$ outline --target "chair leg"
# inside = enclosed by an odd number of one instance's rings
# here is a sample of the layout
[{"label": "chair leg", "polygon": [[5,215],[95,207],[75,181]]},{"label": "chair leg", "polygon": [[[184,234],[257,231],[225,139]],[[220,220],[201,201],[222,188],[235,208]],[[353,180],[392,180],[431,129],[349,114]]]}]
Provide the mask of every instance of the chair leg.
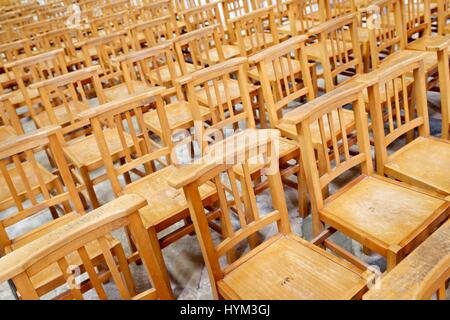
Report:
[{"label": "chair leg", "polygon": [[299,211],[299,215],[302,219],[303,218],[307,217],[308,213],[306,185],[306,179],[303,167],[300,161],[300,166],[296,176],[297,176],[298,201]]},{"label": "chair leg", "polygon": [[94,188],[93,184],[90,178],[89,173],[86,167],[81,167],[80,169],[80,173],[87,190],[93,208],[98,208],[100,205],[97,198]]},{"label": "chair leg", "polygon": [[113,250],[114,254],[117,258],[120,269],[125,281],[131,296],[133,296],[136,294],[136,290],[130,269],[129,268],[129,264],[122,246],[119,244],[115,246],[114,245]]}]

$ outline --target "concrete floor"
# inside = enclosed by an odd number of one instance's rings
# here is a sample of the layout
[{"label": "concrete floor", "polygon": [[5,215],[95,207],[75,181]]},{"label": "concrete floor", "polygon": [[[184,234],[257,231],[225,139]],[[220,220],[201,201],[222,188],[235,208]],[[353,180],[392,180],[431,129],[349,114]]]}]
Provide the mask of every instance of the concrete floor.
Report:
[{"label": "concrete floor", "polygon": [[[163,250],[164,259],[170,274],[171,282],[174,294],[178,299],[211,299],[212,297],[208,276],[197,241],[195,236],[186,236]],[[311,217],[304,219],[298,218],[296,191],[292,189],[286,189],[285,193],[293,232],[307,239],[311,239]],[[368,256],[361,252],[361,245],[338,233],[333,236],[335,242],[382,271],[385,269],[385,259],[375,254]],[[112,199],[112,193],[108,183],[106,182],[97,186],[96,189],[100,202],[105,203]],[[440,115],[433,108],[429,108],[433,134],[440,132]],[[133,266],[132,270],[139,285],[146,286],[148,282],[143,271],[142,266]],[[270,200],[267,194],[263,193],[257,197],[258,204],[262,210],[270,211]],[[0,285],[0,299],[14,299],[7,282]],[[332,188],[333,189],[355,176],[351,173],[337,181]],[[44,215],[33,221],[27,221],[27,225],[32,225],[41,223],[44,219],[49,219],[49,215]],[[118,297],[117,293],[112,288],[112,284],[106,284],[106,289],[113,299]],[[438,105],[439,101],[439,97],[435,94],[430,94],[430,100]],[[266,230],[260,235],[264,237],[268,236],[273,230]],[[87,294],[86,299],[96,299],[96,294]],[[13,232],[23,232],[25,225],[19,227],[20,230],[13,230]],[[2,212],[0,218],[8,213]]]}]

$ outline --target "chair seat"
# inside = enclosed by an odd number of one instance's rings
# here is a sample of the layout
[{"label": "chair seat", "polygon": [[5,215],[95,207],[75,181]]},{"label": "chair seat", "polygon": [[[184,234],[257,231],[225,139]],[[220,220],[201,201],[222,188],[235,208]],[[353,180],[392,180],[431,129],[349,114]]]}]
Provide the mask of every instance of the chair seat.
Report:
[{"label": "chair seat", "polygon": [[366,176],[362,175],[342,188],[335,194],[326,200],[324,208],[320,210],[320,217],[325,223],[342,231],[357,241],[364,243],[370,249],[384,256],[389,248],[402,248],[408,244],[417,233],[443,214],[447,214],[448,203],[441,199],[406,187],[400,186],[398,182],[377,176]]},{"label": "chair seat", "polygon": [[[290,59],[290,64],[286,57],[282,57],[277,61],[281,61],[281,65],[282,69],[279,70],[280,74],[282,74],[281,70],[284,70],[283,74],[287,72],[296,74],[300,72],[301,72],[301,68],[300,61],[294,59]],[[272,63],[267,63],[269,64],[265,65],[265,70],[269,81],[275,81],[277,80],[274,69]],[[248,72],[249,77],[258,81],[259,79],[259,73],[256,67],[252,67]]]},{"label": "chair seat", "polygon": [[[121,83],[121,84],[114,86],[110,88],[106,88],[104,91],[105,96],[109,102],[110,101],[111,101],[123,99],[131,95],[131,94],[128,89],[126,83]],[[148,91],[149,88],[152,88],[152,86],[142,81],[136,80],[131,80],[131,85],[134,90],[133,94],[142,93]]]},{"label": "chair seat", "polygon": [[[280,122],[277,127],[282,133],[284,135],[294,140],[298,139],[297,138],[297,131],[295,125],[288,124],[284,122]],[[354,113],[350,110],[342,109],[342,113],[344,122],[348,132],[352,131],[354,127]],[[321,144],[322,140],[320,134],[320,129],[317,121],[315,121],[310,125],[312,139],[314,144]],[[330,131],[326,114],[323,117],[324,130],[325,136],[327,140],[331,140]],[[332,111],[333,118],[334,128],[339,135],[340,129],[340,124],[338,115],[337,111]]]},{"label": "chair seat", "polygon": [[[280,159],[299,150],[299,147],[296,142],[286,138],[280,136],[279,141],[279,150],[278,148],[279,153],[279,157]],[[253,162],[250,158],[248,167],[250,174],[252,174],[263,168],[264,164],[259,164],[263,162],[261,161],[256,162],[258,161],[255,158]],[[234,167],[234,171],[237,175],[242,176],[243,176],[243,170],[241,165],[238,165]]]},{"label": "chair seat", "polygon": [[[127,194],[137,194],[142,196],[148,201],[148,205],[140,210],[142,220],[146,228],[155,226],[175,216],[179,213],[184,212],[188,209],[186,199],[182,189],[175,189],[168,185],[167,180],[174,169],[174,166],[168,166],[149,175],[133,183],[126,186],[124,192]],[[203,200],[215,194],[216,190],[212,183],[206,183],[200,187],[200,194]]]},{"label": "chair seat", "polygon": [[[159,85],[165,85],[170,87],[173,85],[172,82],[172,78],[170,74],[169,67],[168,65],[164,65],[157,69],[153,70],[150,71],[150,80]],[[186,68],[188,73],[191,73],[197,70],[196,68],[193,64],[187,63],[186,64]],[[174,68],[176,77],[181,77],[182,73],[180,68],[178,64],[174,64]]]},{"label": "chair seat", "polygon": [[[76,119],[76,115],[80,112],[89,108],[89,106],[85,104],[77,102],[71,101],[68,105],[70,112],[68,114],[66,107],[62,105],[53,108],[54,113],[58,124],[59,125],[63,126],[68,124],[72,121]],[[52,124],[50,120],[47,112],[44,111],[37,114],[35,118],[35,122],[39,128]]]},{"label": "chair seat", "polygon": [[[25,99],[21,91],[22,90],[15,90],[14,92],[13,90],[10,98],[10,102],[14,105],[20,105],[24,103],[25,103]],[[33,100],[39,97],[39,93],[37,89],[32,89],[28,87],[26,88],[29,98]]]},{"label": "chair seat", "polygon": [[[296,29],[298,33],[299,32],[305,29],[311,28],[313,26],[319,24],[319,20],[307,19],[301,20],[303,21],[297,20],[295,21],[296,25]],[[294,36],[298,34],[292,34],[291,25],[290,26],[290,21],[286,21],[286,23],[284,23],[280,26],[277,29],[278,33],[282,34],[283,35],[289,35]]]},{"label": "chair seat", "polygon": [[[412,50],[400,50],[390,55],[381,61],[380,66],[386,66],[391,65],[397,61],[403,60],[403,59],[411,56],[411,54],[415,54],[416,53]],[[424,66],[427,73],[431,72],[435,70],[437,70],[438,65],[438,61],[437,54],[433,52],[425,52],[424,55]]]},{"label": "chair seat", "polygon": [[[168,120],[170,129],[172,130],[184,128],[185,129],[189,128],[193,126],[193,120],[189,103],[182,101],[178,101],[165,106],[164,109],[167,115]],[[153,109],[148,112],[144,114],[144,121],[151,131],[155,133],[160,136],[162,135],[161,125],[158,116],[157,111]],[[199,111],[202,119],[206,120],[210,115],[209,108],[205,107],[199,106]]]},{"label": "chair seat", "polygon": [[[428,46],[436,45],[446,41],[450,40],[450,35],[445,36],[439,35],[432,35],[428,36],[423,36],[409,43],[408,42],[407,49],[411,50],[426,51]],[[450,42],[449,43],[448,49],[450,52]]]},{"label": "chair seat", "polygon": [[[71,141],[64,146],[64,152],[70,161],[74,163],[78,168],[83,167],[91,167],[93,170],[97,166],[101,165],[101,155],[94,135],[90,135],[85,137]],[[103,131],[108,147],[111,152],[113,157],[117,157],[123,150],[117,130],[108,128]],[[133,146],[133,140],[131,136],[125,133],[125,139],[129,147]]]},{"label": "chair seat", "polygon": [[435,138],[419,137],[391,155],[390,154],[388,162],[384,165],[386,174],[399,180],[432,190],[445,195],[450,195],[450,141]]},{"label": "chair seat", "polygon": [[4,126],[0,126],[0,141],[3,142],[4,142],[8,139],[13,138],[17,136],[17,134],[13,127],[12,127],[8,125]]},{"label": "chair seat", "polygon": [[[26,194],[26,189],[21,178],[20,174],[15,166],[10,164],[7,168],[8,168],[9,175],[19,196]],[[38,179],[34,173],[34,168],[30,162],[26,161],[22,162],[22,166],[31,190],[36,191],[39,189],[39,183]],[[0,204],[1,204],[12,199],[12,197],[5,180],[3,175],[0,172]],[[53,182],[57,177],[51,173],[41,165],[38,163],[37,165],[41,175],[45,184],[49,184]]]},{"label": "chair seat", "polygon": [[[314,43],[314,44],[306,46],[305,48],[305,52],[308,58],[309,59],[315,61],[321,61],[322,57],[321,51],[321,47],[320,43]],[[336,46],[334,43],[334,50],[331,40],[327,39],[326,42],[326,53],[328,58],[331,58],[333,55],[333,53],[336,54]],[[346,48],[347,50],[351,50],[352,46],[352,42],[348,41],[349,42],[345,41],[346,43]],[[340,44],[340,45],[342,49],[342,45]]]},{"label": "chair seat", "polygon": [[13,72],[7,72],[9,73],[3,72],[5,73],[0,73],[0,84],[2,85],[10,82],[15,81],[15,76]]},{"label": "chair seat", "polygon": [[274,44],[274,40],[272,34],[268,33],[264,33],[258,32],[260,33],[255,33],[249,36],[246,36],[243,41],[244,47],[246,51],[251,51],[255,49],[256,48],[254,47],[264,49],[262,48],[266,47],[270,46]]},{"label": "chair seat", "polygon": [[262,300],[284,299],[289,300],[344,299],[352,299],[365,289],[366,281],[360,270],[346,262],[319,248],[293,235],[282,236],[267,247],[260,251],[226,275],[218,284],[218,289],[221,294],[235,299]]},{"label": "chair seat", "polygon": [[[221,46],[224,56],[225,60],[227,60],[240,55],[240,50],[238,46],[234,45],[223,45]],[[206,60],[211,62],[212,63],[216,63],[220,62],[219,54],[218,53],[216,48],[211,48],[213,49],[208,50],[208,52],[201,55],[203,60]]]},{"label": "chair seat", "polygon": [[[229,97],[232,101],[235,100],[240,99],[241,95],[241,90],[240,92],[238,80],[230,79],[226,81],[227,90],[225,90],[225,86],[223,81],[218,83],[218,90],[220,94],[220,99],[223,104],[227,102],[227,97],[226,92],[228,92]],[[208,84],[210,87],[209,92],[211,96],[211,104],[208,100],[207,95],[207,91],[203,88],[197,89],[197,97],[201,103],[207,106],[214,107],[218,106],[218,103],[213,83]],[[248,84],[249,93],[255,92],[258,88],[256,85]]]}]

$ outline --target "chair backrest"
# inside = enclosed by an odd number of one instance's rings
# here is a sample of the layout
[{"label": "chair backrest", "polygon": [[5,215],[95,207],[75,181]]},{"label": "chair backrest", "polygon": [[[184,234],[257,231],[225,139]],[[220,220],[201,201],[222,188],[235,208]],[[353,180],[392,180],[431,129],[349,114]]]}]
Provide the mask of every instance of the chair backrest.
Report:
[{"label": "chair backrest", "polygon": [[166,16],[170,16],[172,23],[172,28],[178,35],[178,30],[176,22],[176,17],[173,0],[164,0],[162,1],[158,1],[146,3],[136,8],[136,12],[138,16],[136,21],[140,20],[142,22],[155,19]]},{"label": "chair backrest", "polygon": [[191,69],[198,70],[217,63],[225,61],[225,56],[223,51],[220,31],[217,26],[210,26],[186,33],[174,39],[174,45],[177,56],[177,60],[180,66],[181,72],[184,76],[185,75],[193,71]]},{"label": "chair backrest", "polygon": [[[142,177],[155,171],[155,164],[170,163],[171,140],[169,127],[162,97],[165,87],[157,87],[146,92],[131,96],[122,100],[110,102],[96,108],[80,113],[79,117],[90,122],[110,183],[116,196],[120,195],[123,189],[118,177],[133,172]],[[150,102],[155,104],[162,131],[162,140],[158,142],[150,137],[151,131],[144,122],[143,114]],[[123,160],[118,167],[113,164],[120,156]],[[132,182],[125,179],[126,183]],[[108,134],[114,138],[108,138]]]},{"label": "chair backrest", "polygon": [[423,60],[425,54],[415,53],[411,53],[409,58],[403,57],[390,66],[384,67],[374,71],[360,80],[368,85],[368,102],[370,109],[375,146],[376,162],[377,173],[384,175],[383,167],[388,160],[388,147],[400,138],[409,133],[413,138],[416,128],[420,136],[430,136],[427,100],[426,78]]},{"label": "chair backrest", "polygon": [[[83,293],[94,291],[99,299],[108,299],[108,293],[111,295],[117,292],[119,297],[123,299],[173,299],[167,272],[160,259],[159,246],[150,238],[143,225],[138,210],[146,205],[146,201],[138,195],[126,195],[109,203],[58,228],[0,259],[0,282],[12,279],[21,299],[38,299],[42,296],[32,282],[32,277],[52,266],[59,271],[64,279],[63,286],[64,291],[53,298],[58,299],[84,299]],[[122,232],[124,227],[128,228],[139,251],[139,255],[149,281],[146,287],[151,284],[152,288],[136,292],[137,282],[127,263],[116,262],[115,256],[122,244],[116,244],[115,249],[111,250],[111,231]],[[114,289],[107,292],[103,286],[106,275],[95,270],[99,263],[88,253],[93,245],[97,245],[103,257],[103,271],[109,273]],[[80,261],[83,268],[79,273],[87,278],[82,283],[74,271],[70,261]]]},{"label": "chair backrest", "polygon": [[17,85],[32,116],[35,114],[32,101],[36,96],[31,95],[28,86],[31,84],[58,76],[68,72],[63,49],[58,49],[28,57],[5,64],[5,69],[13,72]]},{"label": "chair backrest", "polygon": [[[35,221],[22,230],[22,234],[18,234],[18,228],[12,233],[11,228],[27,219],[51,212],[54,219],[59,216],[58,210],[67,215],[74,210],[79,213],[83,213],[84,211],[79,195],[66,162],[58,136],[61,127],[51,126],[3,142],[0,146],[0,162],[1,194],[0,209],[10,211],[0,220],[0,242],[1,252],[14,250],[30,240],[39,237],[43,231],[37,226]],[[41,149],[44,147],[48,149],[57,170],[58,174],[50,172],[38,162],[39,156],[37,148]],[[57,219],[64,219],[63,216]]]},{"label": "chair backrest", "polygon": [[130,16],[128,11],[124,11],[104,16],[91,21],[90,24],[91,31],[94,36],[97,37],[120,31],[126,28],[131,22]]},{"label": "chair backrest", "polygon": [[75,58],[76,56],[76,49],[74,43],[78,36],[77,30],[75,30],[72,28],[55,28],[53,30],[40,35],[37,39],[39,50],[43,52],[58,49],[60,48],[63,49],[66,57],[66,59]]},{"label": "chair backrest", "polygon": [[106,82],[110,81],[113,86],[115,82],[121,82],[122,76],[121,71],[118,64],[113,63],[114,59],[129,52],[129,45],[128,41],[130,38],[127,30],[123,30],[111,33],[107,35],[97,37],[86,40],[76,45],[82,47],[83,56],[86,66],[100,65],[102,71],[100,75],[101,80]]},{"label": "chair backrest", "polygon": [[369,40],[372,68],[375,69],[379,67],[382,57],[387,57],[392,53],[394,53],[399,50],[405,49],[406,44],[406,40],[403,27],[402,16],[403,15],[401,2],[404,0],[380,0],[373,3],[373,7],[377,10],[370,10],[367,17]]},{"label": "chair backrest", "polygon": [[[363,63],[357,29],[358,25],[357,16],[354,12],[349,14],[335,18],[310,29],[309,35],[317,35],[321,60],[325,82],[325,90],[328,92],[350,80],[363,73]],[[339,83],[338,75],[346,75],[345,79]]]},{"label": "chair backrest", "polygon": [[403,19],[404,24],[404,28],[407,39],[412,39],[413,35],[417,35],[420,37],[432,34],[431,33],[431,15],[430,0],[401,0],[402,7]]},{"label": "chair backrest", "polygon": [[[204,0],[174,0],[175,5],[175,9],[177,13],[178,13],[185,10],[201,6],[203,1]],[[203,2],[209,3],[210,1],[211,0],[207,0]]]},{"label": "chair backrest", "polygon": [[352,13],[357,12],[356,3],[355,5],[355,0],[319,0],[325,5],[323,6],[325,9],[327,18],[329,19],[337,17],[344,15],[348,13]]},{"label": "chair backrest", "polygon": [[[230,131],[234,131],[238,129],[255,128],[255,122],[253,114],[252,103],[248,86],[248,79],[246,71],[247,58],[238,57],[192,73],[176,80],[187,94],[187,100],[191,104],[193,118],[199,125],[196,126],[196,139],[203,152],[209,144],[212,144],[226,136],[230,135]],[[209,107],[211,115],[211,124],[206,128],[200,112],[200,106]]]},{"label": "chair backrest", "polygon": [[135,50],[138,50],[151,47],[163,41],[169,40],[173,38],[175,33],[171,16],[162,16],[149,20],[140,22],[130,27],[131,34],[133,38],[133,43]]},{"label": "chair backrest", "polygon": [[187,31],[193,31],[198,29],[204,27],[215,25],[219,26],[223,35],[224,33],[224,27],[222,21],[219,4],[222,3],[219,1],[214,1],[203,5],[185,10],[179,13],[183,20],[186,24]]},{"label": "chair backrest", "polygon": [[295,35],[306,34],[309,30],[311,28],[327,20],[326,10],[321,10],[322,1],[317,0],[289,0],[281,3],[283,10],[281,11],[282,15],[281,19],[286,18],[289,23],[291,31],[291,35]]},{"label": "chair backrest", "polygon": [[128,90],[131,95],[141,90],[134,85],[138,82],[144,83],[148,85],[159,86],[163,86],[167,87],[167,94],[179,94],[175,81],[177,77],[176,67],[175,53],[173,49],[173,45],[171,41],[166,41],[153,47],[124,55],[117,58],[115,62],[120,63],[120,67]]},{"label": "chair backrest", "polygon": [[243,56],[251,55],[271,46],[279,43],[278,33],[276,28],[274,6],[271,6],[255,10],[239,17],[235,18],[230,21],[231,27],[234,32],[240,48],[242,57]]},{"label": "chair backrest", "polygon": [[[226,297],[225,292],[218,292],[217,283],[230,271],[229,264],[221,264],[221,257],[227,255],[233,261],[236,255],[235,250],[237,245],[247,241],[259,231],[269,226],[276,224],[274,235],[270,236],[266,241],[274,240],[282,234],[288,234],[290,230],[287,208],[284,197],[282,183],[279,170],[265,170],[264,174],[268,181],[268,188],[273,211],[263,215],[257,205],[255,192],[253,188],[249,171],[250,159],[258,159],[260,155],[263,159],[262,164],[266,163],[266,168],[270,166],[273,160],[278,168],[278,156],[274,150],[272,143],[279,137],[279,131],[271,129],[255,129],[242,132],[223,141],[219,149],[223,150],[219,158],[207,159],[199,164],[189,165],[175,169],[168,181],[171,186],[178,189],[183,188],[208,272],[214,298]],[[213,181],[216,187],[219,205],[221,212],[221,225],[225,238],[218,243],[213,241],[205,210],[200,195],[200,186],[209,181]],[[245,178],[238,180],[233,170],[233,166],[241,166]],[[252,255],[252,250],[243,254],[242,259]],[[264,246],[264,242],[260,245]]]},{"label": "chair backrest", "polygon": [[6,63],[15,61],[20,59],[24,57],[31,56],[32,54],[32,50],[34,42],[29,39],[22,39],[24,40],[13,41],[15,42],[4,43],[0,45],[0,68],[2,69],[3,73],[7,73],[8,78],[10,78],[9,74],[5,71],[4,64]]},{"label": "chair backrest", "polygon": [[80,135],[85,133],[83,129],[88,123],[83,121],[77,116],[79,112],[88,109],[93,105],[104,104],[106,100],[99,77],[100,68],[97,66],[92,66],[50,79],[32,85],[32,88],[38,90],[45,109],[42,114],[35,115],[34,120],[38,127],[49,124],[58,125],[62,126],[62,134],[70,136],[76,135],[78,130]]},{"label": "chair backrest", "polygon": [[[366,85],[352,82],[323,95],[286,114],[282,121],[297,126],[297,137],[301,150],[301,156],[310,195],[313,215],[313,229],[315,233],[319,230],[319,211],[324,207],[324,197],[322,192],[333,180],[356,166],[361,166],[361,173],[368,175],[373,172],[368,131],[368,126],[363,94]],[[344,113],[349,106],[352,108],[355,122],[352,131],[356,128],[356,138],[357,152],[350,153],[349,147],[351,138],[353,141],[355,136],[350,134],[348,126],[345,122]]]},{"label": "chair backrest", "polygon": [[260,52],[248,58],[250,64],[256,64],[258,72],[265,103],[269,116],[270,123],[273,128],[277,126],[285,108],[289,107],[289,103],[304,98],[311,101],[315,95],[310,72],[305,52],[305,42],[309,38],[305,35],[300,35]]}]

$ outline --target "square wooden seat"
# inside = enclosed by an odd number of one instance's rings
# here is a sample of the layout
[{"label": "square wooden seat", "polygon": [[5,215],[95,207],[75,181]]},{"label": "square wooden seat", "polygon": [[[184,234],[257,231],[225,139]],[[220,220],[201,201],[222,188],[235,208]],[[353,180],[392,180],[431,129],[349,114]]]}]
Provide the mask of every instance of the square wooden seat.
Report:
[{"label": "square wooden seat", "polygon": [[[289,72],[293,74],[297,74],[301,72],[301,66],[300,61],[299,61],[295,59],[289,59],[290,61],[289,62],[287,57],[281,57],[280,62],[279,60],[280,68],[283,70],[289,70]],[[265,71],[267,76],[268,80],[272,82],[276,81],[277,79],[274,68],[273,69],[271,65],[266,65]],[[259,80],[259,73],[256,67],[252,67],[248,72],[248,76],[253,79],[258,80]]]},{"label": "square wooden seat", "polygon": [[324,208],[320,210],[320,219],[328,224],[341,226],[344,233],[347,231],[357,241],[369,242],[381,252],[386,252],[389,248],[404,247],[410,240],[416,236],[416,232],[428,223],[438,217],[448,205],[445,200],[414,190],[382,177],[362,175],[341,189],[325,201]]},{"label": "square wooden seat", "polygon": [[[323,57],[331,58],[337,54],[336,49],[336,44],[331,40],[327,39],[325,42],[326,51],[322,49],[322,44],[318,43],[314,43],[305,47],[305,52],[308,58],[308,59],[316,61],[321,61],[325,58]],[[344,42],[347,50],[351,50],[352,48],[352,44],[351,40],[347,39],[346,38]]]},{"label": "square wooden seat", "polygon": [[[427,47],[439,44],[443,42],[448,41],[450,40],[450,35],[443,36],[441,35],[425,35],[408,43],[406,47],[408,49],[422,51],[427,51]],[[449,42],[448,50],[450,51],[450,44]]]},{"label": "square wooden seat", "polygon": [[[229,100],[233,101],[241,98],[241,92],[239,86],[239,82],[234,79],[227,79],[225,80],[221,80],[217,85],[217,90],[219,93],[219,98],[222,103],[224,103]],[[197,99],[203,104],[210,107],[217,107],[219,103],[216,95],[216,91],[213,84],[211,82],[209,85],[210,89],[208,91],[210,95],[210,102],[208,102],[208,94],[206,88],[201,88],[196,91]],[[250,94],[255,92],[259,87],[248,83],[248,90]]]},{"label": "square wooden seat", "polygon": [[[101,154],[94,135],[90,135],[68,142],[64,147],[64,152],[68,159],[79,167],[87,167],[92,170],[102,165],[101,162]],[[123,150],[119,135],[115,129],[106,128],[104,131],[104,135],[109,148],[111,150],[113,158],[120,155]],[[125,133],[124,136],[127,146],[132,147],[134,142],[132,138]]]},{"label": "square wooden seat", "polygon": [[[240,50],[238,46],[234,45],[222,44],[221,47],[225,60],[236,57],[240,55]],[[211,48],[206,56],[206,54],[202,54],[202,59],[206,60],[210,60],[213,63],[218,63],[222,61],[216,48],[212,48],[212,50]]]},{"label": "square wooden seat", "polygon": [[[149,78],[155,83],[166,86],[171,83],[172,83],[173,79],[172,75],[170,74],[171,70],[170,70],[168,65],[167,64],[160,67],[156,70],[150,70],[149,74]],[[175,73],[174,77],[181,77],[183,74],[179,65],[180,64],[174,64],[173,67],[173,72]],[[197,70],[197,69],[194,65],[190,63],[186,63],[187,73],[191,73]]]},{"label": "square wooden seat", "polygon": [[104,89],[104,94],[107,100],[110,101],[119,100],[125,98],[129,96],[133,93],[142,93],[148,91],[148,89],[152,88],[153,86],[145,82],[137,80],[131,80],[130,82],[134,92],[129,92],[128,85],[127,83],[122,83],[109,88]]},{"label": "square wooden seat", "polygon": [[421,186],[427,189],[431,189],[441,194],[450,195],[450,142],[446,140],[429,137],[420,137],[406,145],[389,157],[389,159],[384,167],[385,174],[402,181],[406,181],[410,180],[412,184]]},{"label": "square wooden seat", "polygon": [[[170,175],[176,168],[172,166],[168,166],[124,187],[124,193],[129,194],[137,194],[147,199],[148,205],[143,208],[139,211],[143,222],[146,229],[159,225],[161,229],[171,225],[173,219],[180,220],[179,216],[188,212],[187,202],[182,189],[176,189],[170,186],[167,181]],[[202,201],[214,195],[216,191],[214,184],[210,183],[203,185],[200,189]],[[164,222],[165,226],[160,224]]]},{"label": "square wooden seat", "polygon": [[[393,53],[381,61],[378,67],[384,67],[392,65],[398,62],[403,61],[414,55],[418,55],[418,51],[408,50],[402,50]],[[425,52],[421,52],[421,56],[423,57],[425,69],[427,73],[437,70],[438,64],[438,58],[435,52]],[[412,79],[412,74],[408,76]]]},{"label": "square wooden seat", "polygon": [[218,282],[218,291],[225,297],[230,299],[257,300],[283,299],[290,300],[313,300],[322,299],[339,300],[343,299],[348,300],[357,296],[366,283],[363,272],[352,265],[294,235],[280,236],[265,247],[254,254],[237,268],[225,275],[223,279]]},{"label": "square wooden seat", "polygon": [[[172,130],[181,128],[186,129],[193,127],[193,119],[190,106],[188,102],[184,101],[179,101],[177,102],[171,103],[165,106],[165,112],[166,112],[169,124],[169,128]],[[157,134],[158,136],[162,136],[162,132],[158,114],[156,110],[150,110],[144,114],[143,118],[145,123],[149,128],[153,132]],[[210,112],[209,108],[203,106],[199,106],[198,110],[202,119],[205,120],[210,117]]]},{"label": "square wooden seat", "polygon": [[[57,121],[58,125],[64,126],[70,123],[75,120],[72,115],[76,115],[78,113],[89,108],[89,106],[85,104],[75,101],[71,101],[68,103],[69,113],[64,105],[58,106],[53,107],[53,111]],[[49,114],[46,112],[39,112],[34,118],[35,121],[38,127],[42,127],[53,124],[49,117]]]}]

